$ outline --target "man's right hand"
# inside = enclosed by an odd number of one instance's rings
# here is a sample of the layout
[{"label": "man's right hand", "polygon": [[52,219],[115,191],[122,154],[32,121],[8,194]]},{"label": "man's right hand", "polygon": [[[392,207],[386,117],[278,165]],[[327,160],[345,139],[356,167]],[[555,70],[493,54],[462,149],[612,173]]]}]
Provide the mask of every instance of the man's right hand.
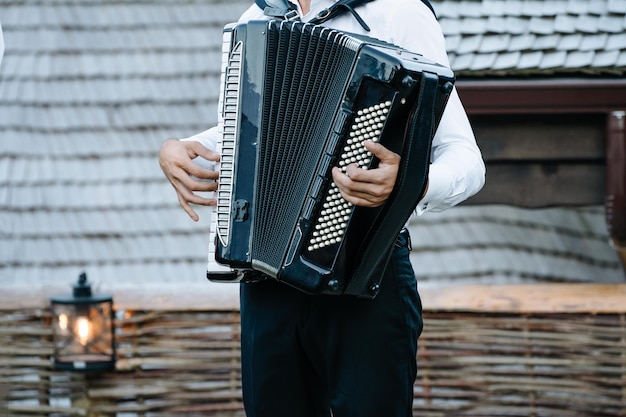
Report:
[{"label": "man's right hand", "polygon": [[159,154],[159,163],[165,175],[176,191],[180,205],[194,221],[198,221],[199,217],[190,204],[209,206],[216,204],[216,199],[203,197],[194,193],[215,191],[217,187],[218,172],[202,168],[192,160],[197,157],[201,157],[209,161],[217,161],[221,160],[218,154],[204,147],[199,141],[181,141],[174,139],[168,139],[162,144]]}]

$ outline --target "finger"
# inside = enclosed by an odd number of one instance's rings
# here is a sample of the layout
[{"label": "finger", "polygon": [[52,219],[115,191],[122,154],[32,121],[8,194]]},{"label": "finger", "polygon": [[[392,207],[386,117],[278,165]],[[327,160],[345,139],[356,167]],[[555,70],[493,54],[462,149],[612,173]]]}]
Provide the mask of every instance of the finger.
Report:
[{"label": "finger", "polygon": [[169,180],[176,189],[180,191],[185,191],[188,193],[195,191],[215,191],[217,188],[217,182],[213,181],[207,181],[190,176],[185,170],[178,167],[173,167],[165,173]]},{"label": "finger", "polygon": [[197,156],[214,161],[219,161],[219,154],[211,151],[204,147],[201,143],[194,141],[181,141],[174,139],[169,139],[162,144],[159,154],[159,164],[166,175],[171,178],[174,175],[180,178],[180,170],[184,171],[185,175],[194,175],[196,178],[214,180],[218,178],[218,173],[209,169],[205,168],[193,161]]},{"label": "finger", "polygon": [[351,179],[356,180],[360,177],[359,172],[363,169],[360,169],[354,162],[346,167],[346,170],[345,175]]},{"label": "finger", "polygon": [[202,145],[200,142],[191,140],[193,141],[182,141],[186,148],[191,159],[199,156],[207,160],[216,162],[220,160],[220,155],[216,152],[210,150]]},{"label": "finger", "polygon": [[358,168],[358,166],[352,164],[346,168],[346,173],[342,172],[338,167],[333,168],[333,179],[340,190],[350,194],[358,192],[365,193],[369,193],[372,185],[367,179],[367,176],[364,177],[365,170]]},{"label": "finger", "polygon": [[357,164],[351,164],[346,169],[342,183],[345,187],[351,190],[374,194],[378,193],[378,187],[386,183],[385,177],[381,175],[381,168],[379,168],[368,170],[360,168]]},{"label": "finger", "polygon": [[218,183],[214,181],[209,182],[200,180],[195,180],[188,177],[186,180],[187,183],[186,186],[190,191],[195,192],[209,192],[216,191],[218,187]]},{"label": "finger", "polygon": [[[179,161],[176,167],[184,172],[186,176],[192,175],[198,179],[205,180],[217,180],[219,176],[219,173],[210,169],[204,168],[199,165],[192,160],[188,159],[183,161]],[[173,172],[175,169],[173,166],[171,169]]]},{"label": "finger", "polygon": [[199,221],[199,216],[193,209],[184,199],[180,194],[178,194],[178,198],[179,202],[180,205],[193,221]]},{"label": "finger", "polygon": [[371,184],[353,180],[353,179],[346,174],[342,173],[340,169],[335,167],[332,172],[333,179],[339,190],[343,198],[347,201],[358,206],[373,207],[381,204],[386,200],[386,195],[381,194],[382,187],[376,187]]},{"label": "finger", "polygon": [[363,207],[375,207],[379,206],[383,204],[385,200],[379,197],[373,196],[369,194],[361,193],[352,193],[348,194],[340,190],[343,199],[351,203],[356,206]]},{"label": "finger", "polygon": [[194,163],[190,163],[181,168],[186,172],[186,176],[191,179],[197,182],[202,183],[209,184],[215,182],[219,177],[219,173],[215,171],[209,169],[203,168]]},{"label": "finger", "polygon": [[193,209],[191,206],[192,202],[194,204],[206,206],[211,206],[217,204],[216,199],[212,198],[206,198],[195,194],[191,192],[179,182],[176,181],[171,184],[173,184],[177,194],[178,200],[180,205],[183,209],[189,216],[192,220],[197,221],[199,220],[199,216]]},{"label": "finger", "polygon": [[364,141],[364,147],[376,157],[380,160],[379,164],[398,164],[400,160],[400,156],[379,143],[374,142],[370,140]]},{"label": "finger", "polygon": [[180,198],[184,199],[185,202],[190,203],[207,206],[216,205],[216,199],[214,198],[205,197],[198,195],[193,192],[188,188],[182,184],[177,182],[174,186],[179,197]]}]

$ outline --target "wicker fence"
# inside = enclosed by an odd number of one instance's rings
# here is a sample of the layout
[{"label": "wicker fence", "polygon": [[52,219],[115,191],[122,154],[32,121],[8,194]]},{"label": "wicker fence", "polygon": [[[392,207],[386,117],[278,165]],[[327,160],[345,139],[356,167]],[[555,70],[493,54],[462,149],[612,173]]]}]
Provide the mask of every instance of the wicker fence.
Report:
[{"label": "wicker fence", "polygon": [[[522,305],[514,314],[483,300],[481,309],[460,306],[453,311],[431,308],[425,314],[426,328],[420,341],[418,379],[415,385],[414,416],[626,416],[626,315],[624,311],[571,308],[566,313],[555,311],[528,312]],[[130,309],[130,301],[117,310],[116,326],[119,358],[115,372],[96,375],[52,371],[50,359],[52,348],[49,311],[44,307],[3,308],[0,313],[0,416],[111,416],[122,417],[145,416],[243,416],[240,387],[239,318],[237,309],[173,309],[166,303],[154,303],[154,309]],[[615,286],[612,299],[619,304],[626,292],[623,286]],[[598,303],[610,307],[611,301],[599,296]]]}]

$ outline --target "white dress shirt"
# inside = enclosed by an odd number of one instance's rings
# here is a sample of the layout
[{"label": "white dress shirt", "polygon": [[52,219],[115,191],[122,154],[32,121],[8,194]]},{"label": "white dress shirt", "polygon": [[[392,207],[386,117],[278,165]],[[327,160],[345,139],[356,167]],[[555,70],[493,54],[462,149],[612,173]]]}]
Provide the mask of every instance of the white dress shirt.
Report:
[{"label": "white dress shirt", "polygon": [[[420,215],[428,211],[442,211],[463,201],[478,192],[484,184],[485,168],[483,160],[465,111],[455,89],[452,93],[434,138],[432,148],[428,190],[416,208],[416,213]],[[445,66],[449,66],[443,33],[440,26],[431,10],[419,0],[375,0],[355,9],[370,28],[370,32],[365,31],[351,13],[344,13],[324,23],[325,26],[348,32],[366,35],[386,41],[420,54]],[[298,3],[298,11],[303,21],[308,21],[333,4],[334,0],[311,0],[311,11],[304,16]],[[214,149],[218,138],[218,133],[216,127],[183,140],[199,140],[207,148]],[[267,19],[260,8],[253,4],[241,17],[240,22]],[[197,161],[208,169],[213,166],[206,161]]]}]

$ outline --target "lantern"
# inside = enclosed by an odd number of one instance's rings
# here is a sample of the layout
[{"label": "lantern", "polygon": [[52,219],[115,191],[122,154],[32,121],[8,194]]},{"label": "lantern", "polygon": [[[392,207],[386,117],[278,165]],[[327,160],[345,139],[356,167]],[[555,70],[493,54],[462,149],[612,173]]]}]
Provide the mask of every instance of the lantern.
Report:
[{"label": "lantern", "polygon": [[85,273],[81,273],[71,295],[51,297],[52,320],[54,351],[53,365],[55,369],[73,371],[106,371],[114,368],[116,358],[113,319],[113,305],[112,296],[105,294],[93,294]]}]

